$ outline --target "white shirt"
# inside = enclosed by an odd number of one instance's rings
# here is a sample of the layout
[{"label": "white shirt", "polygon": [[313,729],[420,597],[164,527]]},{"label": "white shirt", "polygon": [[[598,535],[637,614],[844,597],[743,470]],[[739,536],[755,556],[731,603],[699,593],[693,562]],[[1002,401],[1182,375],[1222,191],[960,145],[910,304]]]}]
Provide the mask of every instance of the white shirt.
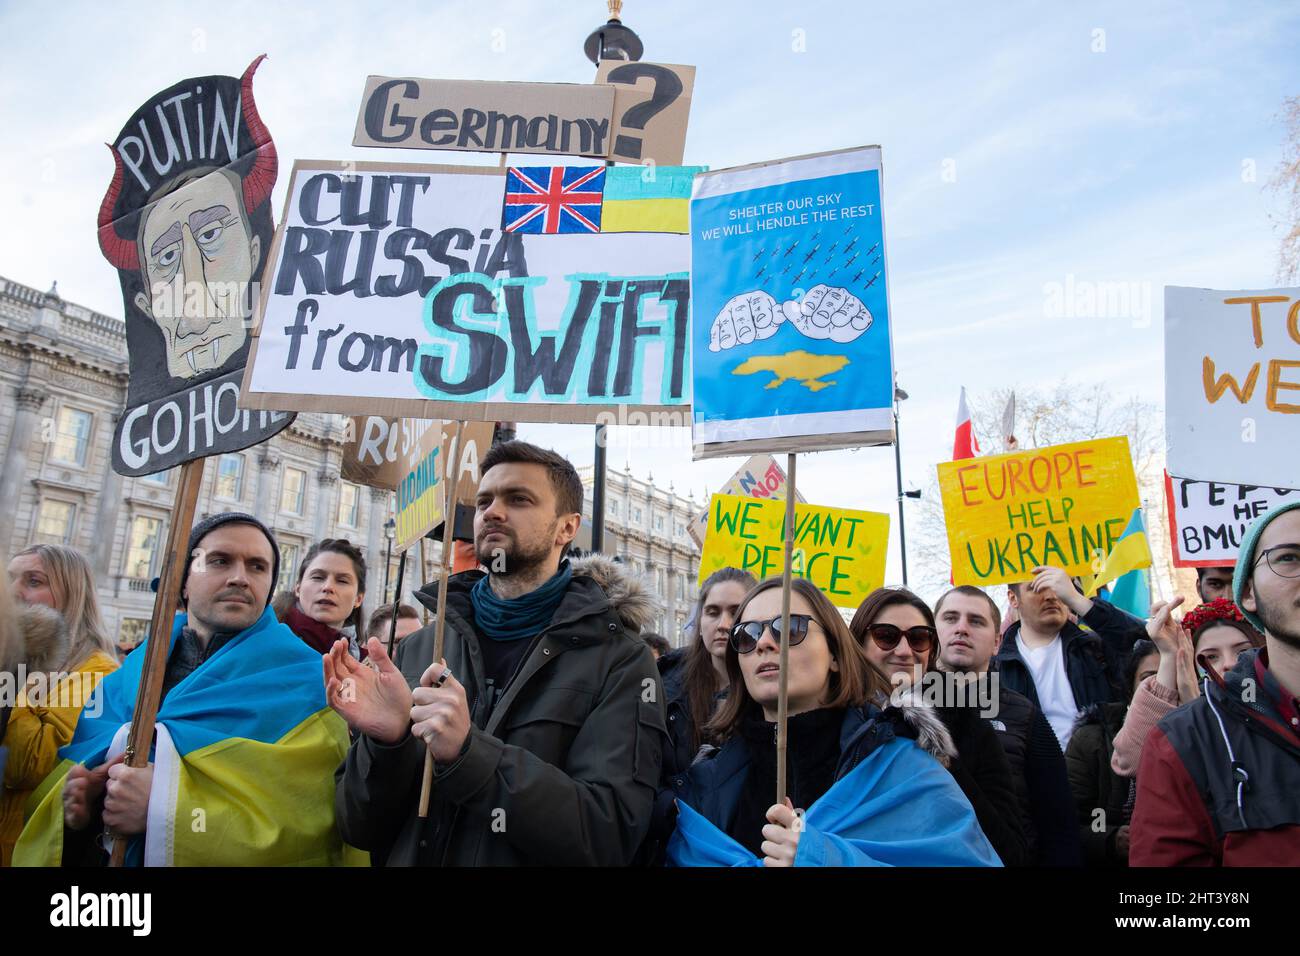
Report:
[{"label": "white shirt", "polygon": [[1038,648],[1029,648],[1020,634],[1016,634],[1017,647],[1030,672],[1034,682],[1040,709],[1051,726],[1064,753],[1070,738],[1078,712],[1072,688],[1069,683],[1064,664],[1061,639],[1059,635],[1046,645]]}]

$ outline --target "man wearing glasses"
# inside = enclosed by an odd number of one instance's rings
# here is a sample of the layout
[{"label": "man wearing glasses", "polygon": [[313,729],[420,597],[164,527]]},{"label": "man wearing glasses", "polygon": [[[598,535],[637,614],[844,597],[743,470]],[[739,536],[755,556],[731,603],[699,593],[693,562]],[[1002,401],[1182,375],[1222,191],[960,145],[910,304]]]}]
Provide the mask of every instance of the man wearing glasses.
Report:
[{"label": "man wearing glasses", "polygon": [[1222,676],[1209,667],[1201,697],[1167,715],[1150,734],[1143,749],[1135,809],[1131,824],[1130,866],[1294,866],[1300,859],[1300,642],[1300,502],[1293,502],[1258,519],[1246,532],[1234,574],[1234,598],[1248,620],[1266,635],[1266,647],[1242,653],[1233,669]]}]

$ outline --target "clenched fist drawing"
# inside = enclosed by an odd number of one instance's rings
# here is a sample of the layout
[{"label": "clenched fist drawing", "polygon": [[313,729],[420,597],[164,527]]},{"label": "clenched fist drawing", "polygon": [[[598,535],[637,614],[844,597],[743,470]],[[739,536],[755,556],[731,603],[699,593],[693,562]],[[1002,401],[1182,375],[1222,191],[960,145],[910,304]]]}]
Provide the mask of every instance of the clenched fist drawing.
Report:
[{"label": "clenched fist drawing", "polygon": [[715,319],[710,331],[710,350],[715,352],[767,338],[774,334],[786,317],[771,295],[761,290],[732,297],[723,307]]},{"label": "clenched fist drawing", "polygon": [[815,339],[830,339],[838,343],[852,341],[869,329],[873,321],[873,317],[862,301],[845,289],[819,284],[808,291],[801,300],[785,302],[782,308],[784,315],[805,336]]},{"label": "clenched fist drawing", "polygon": [[799,300],[790,300],[779,306],[771,295],[760,290],[732,297],[717,314],[710,331],[710,351],[716,352],[750,344],[769,337],[778,331],[782,323],[788,320],[804,336],[814,339],[830,339],[840,344],[852,341],[869,329],[874,319],[862,301],[844,288],[817,284]]}]

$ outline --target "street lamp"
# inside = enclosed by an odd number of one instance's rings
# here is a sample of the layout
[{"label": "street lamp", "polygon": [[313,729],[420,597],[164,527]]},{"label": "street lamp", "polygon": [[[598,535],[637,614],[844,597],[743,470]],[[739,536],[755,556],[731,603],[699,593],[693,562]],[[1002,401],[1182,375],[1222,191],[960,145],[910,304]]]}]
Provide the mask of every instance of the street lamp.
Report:
[{"label": "street lamp", "polygon": [[[635,32],[621,22],[622,0],[608,0],[610,19],[591,33],[584,43],[584,55],[597,66],[602,59],[640,60],[644,50],[642,42]],[[606,453],[607,433],[605,424],[598,424],[595,429],[594,447],[591,532],[591,553],[603,552],[606,471],[607,463]],[[606,160],[606,167],[614,165],[612,161]]]},{"label": "street lamp", "polygon": [[387,543],[384,585],[384,592],[386,599],[385,603],[387,603],[391,565],[391,554],[392,546],[395,536],[396,521],[390,517],[383,525],[384,533]]},{"label": "street lamp", "polygon": [[643,44],[635,32],[622,24],[620,17],[623,0],[609,0],[608,5],[610,19],[591,33],[584,43],[584,54],[596,65],[602,59],[620,59],[630,61],[639,61],[643,53]]},{"label": "street lamp", "polygon": [[899,403],[909,398],[908,392],[895,385],[893,409],[895,428],[895,439],[894,443],[896,464],[897,499],[898,503],[900,550],[903,584],[908,586],[907,558],[906,556],[905,529],[904,498],[920,499],[921,495],[920,490],[904,491],[901,476],[901,440],[899,418]]}]

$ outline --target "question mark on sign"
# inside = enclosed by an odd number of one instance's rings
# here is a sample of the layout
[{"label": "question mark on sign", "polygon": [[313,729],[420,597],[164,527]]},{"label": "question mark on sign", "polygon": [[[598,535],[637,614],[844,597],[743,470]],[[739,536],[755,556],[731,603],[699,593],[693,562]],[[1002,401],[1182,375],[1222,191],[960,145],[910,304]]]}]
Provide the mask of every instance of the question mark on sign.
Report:
[{"label": "question mark on sign", "polygon": [[[628,63],[615,68],[606,75],[606,82],[634,86],[639,78],[649,78],[654,81],[654,88],[650,99],[627,110],[621,118],[621,126],[631,129],[644,130],[650,119],[667,108],[680,97],[684,89],[681,79],[675,72],[661,65],[646,63]],[[638,160],[642,158],[643,140],[639,137],[621,134],[616,137],[612,151],[613,155]]]}]

